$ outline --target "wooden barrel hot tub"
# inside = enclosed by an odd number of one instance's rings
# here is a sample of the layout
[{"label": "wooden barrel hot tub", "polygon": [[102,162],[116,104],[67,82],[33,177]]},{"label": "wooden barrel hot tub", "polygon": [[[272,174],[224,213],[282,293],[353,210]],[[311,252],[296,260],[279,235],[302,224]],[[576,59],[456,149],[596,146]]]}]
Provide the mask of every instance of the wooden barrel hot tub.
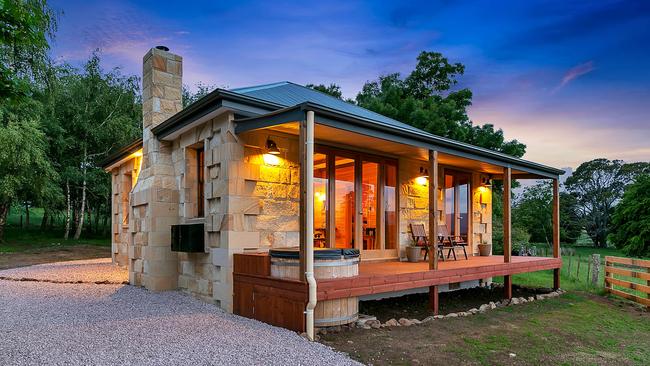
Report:
[{"label": "wooden barrel hot tub", "polygon": [[[346,249],[314,248],[314,274],[316,279],[327,279],[353,277],[358,275],[359,253],[358,249]],[[355,322],[358,318],[358,297],[352,297],[332,300],[318,301],[314,314],[316,327],[336,326]],[[283,249],[273,249],[269,251],[271,259],[271,277],[296,280],[300,280],[299,265],[299,248],[285,248]]]}]

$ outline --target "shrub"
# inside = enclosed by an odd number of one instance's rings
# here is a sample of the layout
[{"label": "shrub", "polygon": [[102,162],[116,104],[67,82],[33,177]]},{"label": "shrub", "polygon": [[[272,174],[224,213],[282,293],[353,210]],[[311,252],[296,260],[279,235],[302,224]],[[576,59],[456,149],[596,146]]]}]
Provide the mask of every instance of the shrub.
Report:
[{"label": "shrub", "polygon": [[612,219],[612,224],[611,233],[609,238],[617,247],[621,249],[629,256],[650,256],[650,175],[644,175],[637,178],[636,182],[628,186],[620,202],[616,207]]}]

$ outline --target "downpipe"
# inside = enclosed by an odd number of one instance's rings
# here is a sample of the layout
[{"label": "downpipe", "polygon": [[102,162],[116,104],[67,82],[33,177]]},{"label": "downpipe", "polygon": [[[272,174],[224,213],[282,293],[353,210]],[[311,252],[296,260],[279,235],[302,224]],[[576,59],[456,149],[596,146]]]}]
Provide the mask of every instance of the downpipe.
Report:
[{"label": "downpipe", "polygon": [[314,226],[314,203],[313,199],[314,195],[313,188],[314,146],[314,121],[315,117],[313,111],[306,111],[306,118],[306,186],[306,221],[305,225],[306,233],[305,237],[306,241],[305,246],[305,275],[308,285],[308,301],[305,312],[306,316],[306,332],[309,340],[314,341],[315,337],[314,324],[314,312],[317,302],[317,285],[314,273],[314,244],[313,240]]}]

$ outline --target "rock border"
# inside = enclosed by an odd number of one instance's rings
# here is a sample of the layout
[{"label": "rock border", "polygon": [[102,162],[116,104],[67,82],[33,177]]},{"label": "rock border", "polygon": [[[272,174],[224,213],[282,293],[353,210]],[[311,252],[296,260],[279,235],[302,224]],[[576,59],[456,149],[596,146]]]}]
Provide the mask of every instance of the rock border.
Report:
[{"label": "rock border", "polygon": [[421,320],[404,318],[396,319],[392,318],[384,323],[382,323],[373,316],[361,315],[357,321],[348,325],[342,326],[319,328],[317,334],[337,333],[346,328],[377,329],[395,327],[406,327],[414,325],[425,324],[435,320],[450,318],[464,317],[482,313],[502,307],[519,305],[531,302],[538,301],[558,297],[567,292],[559,288],[558,290],[543,294],[538,294],[534,296],[513,298],[509,300],[505,299],[500,301],[483,304],[477,308],[472,308],[467,311],[445,314],[447,315],[439,315],[429,316]]}]

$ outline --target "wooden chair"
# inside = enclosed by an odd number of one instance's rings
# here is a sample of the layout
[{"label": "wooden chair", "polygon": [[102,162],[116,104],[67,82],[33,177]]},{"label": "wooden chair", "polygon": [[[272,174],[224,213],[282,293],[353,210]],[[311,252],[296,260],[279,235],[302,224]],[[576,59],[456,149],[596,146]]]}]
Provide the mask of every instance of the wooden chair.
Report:
[{"label": "wooden chair", "polygon": [[[426,232],[424,224],[413,224],[409,224],[411,231],[412,238],[416,246],[422,246],[422,249],[425,250],[425,255],[424,260],[426,261],[427,257],[429,253],[429,243],[428,236]],[[442,250],[442,246],[438,243],[437,248],[440,257],[445,260]]]},{"label": "wooden chair", "polygon": [[447,259],[452,253],[455,261],[457,260],[455,252],[455,248],[462,248],[464,253],[465,259],[468,259],[466,248],[468,244],[461,236],[450,235],[447,229],[446,225],[438,225],[438,236],[439,244],[443,247],[448,250]]}]

